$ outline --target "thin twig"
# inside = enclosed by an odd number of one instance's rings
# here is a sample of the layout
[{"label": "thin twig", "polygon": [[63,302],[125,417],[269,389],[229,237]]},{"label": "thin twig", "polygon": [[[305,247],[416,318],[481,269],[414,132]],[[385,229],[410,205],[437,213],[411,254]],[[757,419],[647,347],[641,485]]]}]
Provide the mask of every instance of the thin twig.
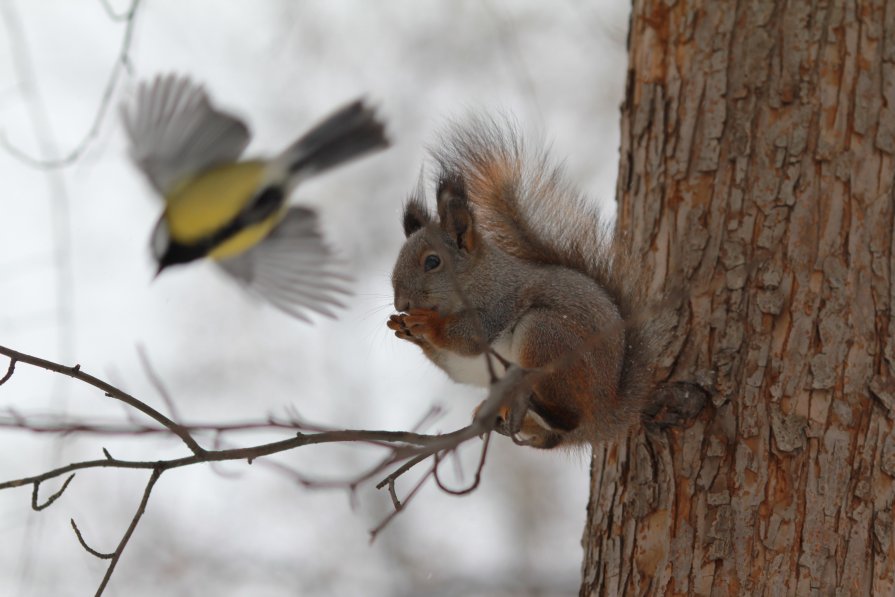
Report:
[{"label": "thin twig", "polygon": [[398,505],[395,509],[380,522],[380,524],[370,531],[370,542],[372,543],[383,529],[406,507],[409,502],[418,492],[433,473],[433,469],[429,469],[420,479],[416,485],[411,490],[405,498],[402,504],[395,495],[394,500]]},{"label": "thin twig", "polygon": [[170,394],[153,367],[146,352],[145,347],[141,344],[137,344],[137,351],[140,361],[149,380],[167,406],[172,419],[177,420],[181,418],[177,408]]},{"label": "thin twig", "polygon": [[[251,461],[258,458],[304,446],[328,443],[394,441],[400,445],[392,447],[395,455],[358,479],[348,484],[340,482],[339,486],[356,485],[375,475],[390,463],[402,462],[413,457],[424,457],[445,449],[452,448],[486,431],[475,423],[450,433],[435,435],[408,434],[404,432],[349,430],[302,434],[286,439],[248,447],[216,450],[205,450],[198,454],[166,460],[137,461],[114,458],[104,449],[105,458],[98,460],[79,461],[38,474],[0,483],[0,490],[38,483],[75,471],[96,468],[155,469],[168,470],[201,463],[242,460]],[[407,436],[413,437],[416,445],[412,446],[403,445]],[[337,484],[309,483],[309,486],[335,486]]]},{"label": "thin twig", "polygon": [[401,476],[415,466],[430,456],[429,454],[424,454],[407,461],[407,462],[385,478],[376,485],[376,489],[380,489],[387,484],[393,483]]},{"label": "thin twig", "polygon": [[40,481],[33,482],[32,501],[32,509],[36,511],[40,511],[52,505],[64,492],[67,488],[69,484],[73,479],[75,475],[73,472],[64,482],[59,490],[53,494],[42,504],[38,504],[38,497]]},{"label": "thin twig", "polygon": [[129,10],[121,14],[115,13],[113,8],[110,3],[106,0],[99,0],[102,6],[111,20],[119,22],[124,21],[131,18],[131,11]]},{"label": "thin twig", "polygon": [[485,435],[480,459],[473,482],[469,487],[459,490],[454,490],[445,486],[440,479],[438,473],[438,467],[440,460],[439,456],[435,454],[435,464],[433,467],[433,475],[435,483],[442,491],[451,495],[458,496],[466,495],[478,488],[481,479],[481,475],[486,459],[491,434],[490,432]]},{"label": "thin twig", "polygon": [[[130,68],[129,53],[133,35],[133,31],[136,20],[135,16],[141,0],[133,0],[130,8],[121,20],[126,22],[125,29],[117,58],[107,81],[101,100],[90,127],[80,142],[65,156],[54,159],[38,158],[27,153],[14,145],[8,138],[5,132],[0,132],[0,142],[11,155],[33,167],[43,169],[53,169],[68,166],[80,158],[97,135],[111,103],[112,97],[122,70]],[[107,4],[103,2],[111,17],[116,17],[109,9]]]},{"label": "thin twig", "polygon": [[12,376],[14,374],[15,368],[17,361],[15,358],[11,358],[8,367],[6,374],[0,379],[0,386],[7,382]]},{"label": "thin twig", "polygon": [[393,504],[393,506],[396,511],[402,509],[403,506],[401,501],[397,495],[396,484],[394,480],[390,480],[388,483],[388,492]]},{"label": "thin twig", "polygon": [[[392,501],[395,512],[402,510],[406,503],[401,501],[397,494],[396,486],[396,482],[398,478],[421,462],[429,458],[430,454],[423,454],[408,461],[376,485],[376,489],[382,489],[382,487],[387,485],[389,495]],[[377,527],[380,531],[385,525],[381,525]],[[411,497],[409,494],[407,500]]]},{"label": "thin twig", "polygon": [[121,401],[146,415],[172,430],[187,446],[196,456],[205,451],[192,437],[189,433],[179,427],[175,422],[138,399],[106,382],[88,374],[82,372],[79,365],[68,367],[43,359],[0,346],[0,353],[30,365],[66,375],[105,391],[106,395]]},{"label": "thin twig", "polygon": [[153,471],[145,488],[142,499],[134,516],[112,557],[108,568],[101,582],[95,595],[98,597],[102,594],[109,581],[116,566],[130,538],[140,519],[145,511],[148,500],[155,484],[163,472],[162,468],[155,468]]},{"label": "thin twig", "polygon": [[114,557],[114,553],[106,553],[100,552],[94,549],[87,544],[73,518],[71,518],[70,521],[72,527],[81,546],[89,553],[100,559],[110,559]]},{"label": "thin twig", "polygon": [[418,423],[410,428],[412,432],[416,432],[433,422],[443,414],[443,409],[437,405],[433,405],[420,419]]},{"label": "thin twig", "polygon": [[[433,477],[438,488],[451,495],[459,496],[466,495],[477,489],[480,483],[481,475],[486,459],[491,436],[490,430],[485,436],[480,459],[473,482],[469,487],[459,490],[450,489],[443,484],[438,476],[438,468],[443,457],[438,452],[421,455],[407,462],[398,469],[377,484],[377,489],[387,486],[394,510],[381,521],[370,533],[372,542],[376,537],[394,518],[400,512],[406,507],[429,477]],[[396,482],[399,477],[430,456],[434,459],[434,463],[402,501],[397,495]],[[455,447],[449,451],[456,451]]]},{"label": "thin twig", "polygon": [[[129,424],[101,423],[43,416],[31,418],[23,416],[10,410],[5,418],[0,414],[0,429],[13,429],[39,434],[123,436],[135,437],[143,435],[155,435],[164,434],[177,436],[170,427],[152,426],[135,423]],[[305,424],[282,422],[269,420],[265,421],[224,424],[205,423],[201,424],[177,424],[177,428],[193,435],[208,433],[216,435],[232,432],[253,431],[294,431],[298,428],[306,428]],[[355,441],[381,447],[393,447],[400,444],[421,445],[429,443],[434,436],[411,432],[379,430],[364,431],[361,437],[345,439],[339,441]],[[353,431],[324,428],[316,433],[344,433]]]}]

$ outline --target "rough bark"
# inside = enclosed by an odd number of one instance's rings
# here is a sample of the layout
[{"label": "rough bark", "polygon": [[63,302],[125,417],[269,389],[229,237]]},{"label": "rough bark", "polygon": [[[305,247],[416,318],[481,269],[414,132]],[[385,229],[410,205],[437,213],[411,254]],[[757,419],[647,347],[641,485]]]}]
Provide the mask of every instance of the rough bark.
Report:
[{"label": "rough bark", "polygon": [[622,114],[622,140],[618,190],[620,228],[630,231],[655,272],[655,287],[684,287],[678,341],[667,361],[671,379],[698,382],[712,393],[711,406],[687,427],[658,432],[636,430],[627,441],[595,448],[592,466],[592,492],[584,538],[583,595],[895,595],[895,548],[892,505],[895,498],[895,337],[891,317],[895,306],[892,185],[895,174],[895,3],[878,0],[831,2],[744,0],[634,0],[629,46],[629,79]]}]

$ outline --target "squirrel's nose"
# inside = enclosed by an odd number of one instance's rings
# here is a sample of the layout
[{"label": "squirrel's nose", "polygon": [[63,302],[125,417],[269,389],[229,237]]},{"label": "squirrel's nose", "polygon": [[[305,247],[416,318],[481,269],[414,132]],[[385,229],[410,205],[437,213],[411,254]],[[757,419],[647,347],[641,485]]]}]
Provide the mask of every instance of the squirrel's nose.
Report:
[{"label": "squirrel's nose", "polygon": [[400,312],[405,313],[409,311],[411,307],[411,302],[406,298],[402,296],[396,295],[394,304],[396,311]]}]

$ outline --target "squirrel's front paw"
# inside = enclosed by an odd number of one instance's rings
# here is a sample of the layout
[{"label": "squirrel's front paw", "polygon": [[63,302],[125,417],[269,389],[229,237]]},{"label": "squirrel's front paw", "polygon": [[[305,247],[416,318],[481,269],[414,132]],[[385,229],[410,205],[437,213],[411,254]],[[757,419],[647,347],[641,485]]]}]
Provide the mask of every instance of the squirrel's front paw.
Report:
[{"label": "squirrel's front paw", "polygon": [[421,346],[425,344],[425,342],[422,338],[418,338],[414,336],[405,322],[406,314],[401,313],[391,315],[387,322],[387,327],[395,332],[395,336],[401,339],[409,341]]},{"label": "squirrel's front paw", "polygon": [[433,309],[417,309],[412,309],[406,314],[400,315],[404,327],[409,335],[418,340],[435,345],[439,345],[438,339],[442,336],[442,331],[444,324],[444,319]]},{"label": "squirrel's front paw", "polygon": [[387,327],[395,332],[396,337],[409,341],[421,346],[431,345],[433,338],[437,336],[442,324],[437,312],[430,309],[412,309],[407,313],[392,314],[387,322]]}]

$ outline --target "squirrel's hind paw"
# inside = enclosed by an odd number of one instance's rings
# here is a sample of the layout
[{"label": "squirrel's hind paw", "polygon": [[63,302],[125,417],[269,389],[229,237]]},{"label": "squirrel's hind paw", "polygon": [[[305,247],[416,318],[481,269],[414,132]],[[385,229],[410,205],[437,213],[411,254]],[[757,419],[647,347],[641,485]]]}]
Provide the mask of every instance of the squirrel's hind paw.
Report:
[{"label": "squirrel's hind paw", "polygon": [[549,426],[549,424],[526,404],[517,404],[513,406],[504,406],[499,409],[497,421],[494,430],[502,435],[509,437],[516,445],[529,446],[544,449],[548,449],[554,447],[562,441],[562,435]]}]

